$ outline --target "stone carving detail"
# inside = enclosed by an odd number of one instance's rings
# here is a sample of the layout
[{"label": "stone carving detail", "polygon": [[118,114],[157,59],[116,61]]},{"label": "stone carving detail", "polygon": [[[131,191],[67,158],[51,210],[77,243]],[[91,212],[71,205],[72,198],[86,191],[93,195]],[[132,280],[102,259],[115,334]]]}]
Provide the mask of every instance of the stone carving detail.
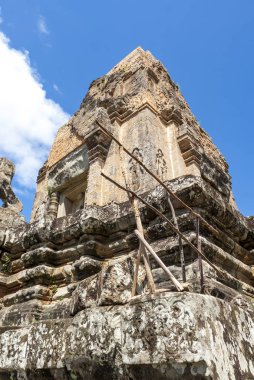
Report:
[{"label": "stone carving detail", "polygon": [[15,165],[9,160],[5,158],[0,158],[0,199],[1,199],[3,203],[2,207],[6,208],[10,208],[19,213],[22,209],[23,208],[22,204],[15,195],[12,189],[11,184],[12,180],[15,170]]},{"label": "stone carving detail", "polygon": [[[109,147],[111,142],[111,138],[106,135],[95,125],[93,130],[92,131],[86,138],[86,143],[88,150],[89,163],[91,164],[93,162],[98,160],[100,161],[102,166],[103,166],[106,159]],[[110,131],[110,127],[106,128]]]},{"label": "stone carving detail", "polygon": [[163,180],[167,179],[166,178],[166,174],[168,170],[167,165],[165,160],[164,155],[161,149],[158,149],[156,155],[156,171],[158,176]]},{"label": "stone carving detail", "polygon": [[[134,191],[137,191],[140,187],[141,181],[140,183],[141,176],[144,172],[143,168],[133,159],[131,158],[129,161],[129,170],[131,174],[131,186]],[[133,155],[137,157],[140,161],[143,161],[143,156],[141,150],[138,148],[134,148],[132,152]]]},{"label": "stone carving detail", "polygon": [[48,211],[48,215],[53,218],[53,219],[57,217],[58,208],[59,202],[59,194],[57,192],[53,192],[50,197],[49,207]]},{"label": "stone carving detail", "polygon": [[183,124],[179,126],[177,140],[184,160],[187,167],[188,166],[194,164],[198,165],[200,164],[201,156],[200,150],[199,145],[200,147],[199,141],[198,134],[194,132],[194,130],[187,124]]}]

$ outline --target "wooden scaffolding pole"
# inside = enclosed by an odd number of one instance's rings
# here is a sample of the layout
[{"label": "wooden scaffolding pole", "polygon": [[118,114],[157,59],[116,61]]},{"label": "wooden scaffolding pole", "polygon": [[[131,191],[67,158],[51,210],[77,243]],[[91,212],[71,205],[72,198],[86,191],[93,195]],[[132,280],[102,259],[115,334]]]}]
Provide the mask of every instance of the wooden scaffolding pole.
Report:
[{"label": "wooden scaffolding pole", "polygon": [[224,277],[224,275],[222,271],[218,268],[196,247],[186,238],[184,234],[180,232],[166,216],[161,212],[147,202],[138,195],[133,191],[124,187],[106,175],[102,172],[101,175],[115,185],[121,189],[127,192],[135,197],[152,210],[159,216],[167,222],[171,229],[181,237],[183,241],[185,241],[196,254],[201,256],[216,272],[220,274]]},{"label": "wooden scaffolding pole", "polygon": [[[153,278],[148,256],[146,250],[145,245],[141,242],[139,247],[135,270],[134,274],[134,278],[132,290],[132,296],[135,296],[138,279],[138,273],[140,262],[142,256],[143,254],[144,261],[147,277],[148,283],[151,293],[155,293],[155,286]],[[134,213],[137,227],[139,234],[143,239],[144,237],[144,232],[138,207],[136,198],[132,196],[131,201],[132,206]]]},{"label": "wooden scaffolding pole", "polygon": [[[181,237],[178,234],[179,249],[181,265],[182,273],[182,277],[184,284],[186,281],[186,275],[185,264],[185,260],[183,248],[182,241]],[[167,198],[171,211],[173,220],[175,227],[179,230],[178,222],[176,216],[174,208],[170,198],[170,197],[169,193]]]},{"label": "wooden scaffolding pole", "polygon": [[175,286],[178,291],[183,291],[184,289],[184,288],[181,284],[174,276],[171,272],[165,265],[158,256],[147,241],[145,239],[139,232],[139,231],[136,230],[134,231],[143,245],[147,248],[150,253],[154,258],[160,266],[168,276]]},{"label": "wooden scaffolding pole", "polygon": [[[134,273],[134,277],[132,289],[132,297],[136,296],[136,292],[138,281],[138,274],[141,258],[143,257],[147,278],[148,285],[152,294],[155,292],[155,286],[150,265],[148,255],[145,247],[141,242],[138,251]],[[128,193],[129,200],[134,213],[137,228],[140,234],[144,237],[144,232],[143,228],[140,214],[139,209],[137,203],[137,199]],[[119,146],[120,163],[126,187],[126,188],[130,188],[127,183],[127,178],[124,165],[123,158],[123,147]]]},{"label": "wooden scaffolding pole", "polygon": [[[204,279],[203,266],[202,257],[199,253],[198,257],[198,261],[200,277],[200,285],[201,289],[200,291],[203,295],[204,291]],[[196,241],[197,247],[199,251],[200,253],[201,251],[201,241],[199,231],[199,220],[197,217],[196,222]]]}]

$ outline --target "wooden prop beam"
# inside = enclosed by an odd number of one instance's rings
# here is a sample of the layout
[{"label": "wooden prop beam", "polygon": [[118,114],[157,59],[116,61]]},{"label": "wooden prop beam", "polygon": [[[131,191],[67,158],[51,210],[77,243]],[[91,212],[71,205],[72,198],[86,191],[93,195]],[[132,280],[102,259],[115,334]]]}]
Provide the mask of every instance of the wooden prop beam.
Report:
[{"label": "wooden prop beam", "polygon": [[[200,282],[201,292],[203,295],[204,291],[204,279],[203,266],[202,257],[199,253],[198,258],[198,260],[200,276]],[[199,220],[197,217],[196,222],[196,238],[197,242],[196,242],[198,250],[201,252],[201,240],[199,234]]]},{"label": "wooden prop beam", "polygon": [[128,192],[131,194],[152,210],[159,216],[167,222],[167,223],[175,233],[179,235],[182,239],[184,241],[190,246],[197,255],[201,255],[201,256],[216,272],[220,274],[224,277],[224,275],[222,271],[218,268],[200,251],[176,228],[168,218],[153,206],[151,205],[139,196],[133,191],[129,189],[127,189],[123,186],[113,180],[102,172],[101,175],[115,185],[121,189],[126,192]]},{"label": "wooden prop beam", "polygon": [[160,266],[168,276],[175,286],[178,291],[183,291],[184,289],[184,288],[181,284],[174,276],[161,260],[149,244],[145,239],[139,232],[140,231],[136,230],[134,232],[139,239],[142,244],[147,248],[150,253],[154,258]]},{"label": "wooden prop beam", "polygon": [[[138,281],[138,274],[141,258],[143,254],[143,256],[148,283],[151,293],[155,293],[155,286],[150,265],[148,256],[145,248],[143,244],[140,244],[136,261],[132,290],[132,297],[136,296],[136,292]],[[139,211],[136,198],[132,196],[128,192],[128,197],[132,208],[134,213],[135,218],[137,227],[142,236],[144,236],[143,228]],[[125,183],[126,188],[130,188],[127,183],[127,178],[124,166],[123,159],[123,147],[119,145],[119,151],[121,168]]]},{"label": "wooden prop beam", "polygon": [[[182,276],[183,282],[186,282],[186,277],[185,260],[184,253],[183,249],[182,240],[180,236],[178,234],[179,249],[181,265],[182,272]],[[178,222],[176,216],[174,208],[170,198],[170,197],[169,193],[167,198],[171,211],[173,220],[175,227],[179,230]]]},{"label": "wooden prop beam", "polygon": [[[148,283],[148,285],[152,293],[156,292],[155,291],[155,286],[149,261],[149,258],[147,254],[145,246],[141,243],[139,248],[135,271],[134,274],[134,279],[132,291],[132,295],[135,296],[138,279],[138,271],[141,257],[143,256],[145,267]],[[140,235],[144,237],[144,233],[142,224],[140,214],[137,203],[137,199],[133,197],[132,196],[131,203],[134,212],[137,228]]]}]

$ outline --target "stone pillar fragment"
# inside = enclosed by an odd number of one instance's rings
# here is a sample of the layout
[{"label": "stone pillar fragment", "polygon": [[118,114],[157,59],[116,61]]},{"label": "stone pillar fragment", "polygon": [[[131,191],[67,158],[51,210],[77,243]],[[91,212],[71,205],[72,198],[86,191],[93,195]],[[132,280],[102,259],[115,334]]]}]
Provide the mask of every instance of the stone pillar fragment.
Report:
[{"label": "stone pillar fragment", "polygon": [[59,204],[59,196],[58,192],[53,192],[50,196],[50,200],[48,212],[48,216],[54,219],[57,217],[58,208]]}]

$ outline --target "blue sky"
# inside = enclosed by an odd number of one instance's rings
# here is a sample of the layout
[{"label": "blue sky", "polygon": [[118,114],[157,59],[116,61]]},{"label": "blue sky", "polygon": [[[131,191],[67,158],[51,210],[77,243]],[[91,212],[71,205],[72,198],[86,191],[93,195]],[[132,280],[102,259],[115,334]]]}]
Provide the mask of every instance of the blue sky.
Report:
[{"label": "blue sky", "polygon": [[[32,116],[20,112],[9,128],[7,115],[5,119],[0,119],[0,154],[14,159],[17,164],[17,173],[14,184],[24,205],[24,213],[28,220],[34,195],[34,174],[39,162],[45,158],[54,134],[63,121],[70,115],[77,110],[92,80],[104,74],[127,54],[138,46],[148,49],[165,65],[174,81],[179,84],[181,90],[197,119],[213,139],[230,165],[234,194],[240,211],[246,215],[254,215],[254,199],[253,195],[254,181],[253,171],[254,155],[253,144],[254,134],[252,112],[254,101],[254,0],[177,0],[102,1],[62,0],[0,0],[2,41],[6,54],[6,65],[1,67],[2,72],[6,71],[6,89],[2,90],[2,98],[7,100],[8,86],[12,91],[10,99],[15,117],[15,107],[20,105],[20,99],[26,104],[31,102],[34,112]],[[20,88],[16,88],[15,74],[8,74],[12,57],[11,52],[15,53],[18,65],[25,62],[31,72],[29,74],[24,67],[24,77],[32,73],[35,82],[30,86],[23,85],[29,80],[19,81]],[[5,143],[3,137],[7,130],[17,136],[16,144],[18,153]],[[28,119],[31,127],[27,127],[28,141],[22,128],[18,123],[24,117],[23,126]],[[30,161],[34,155],[33,168],[30,173]],[[40,106],[35,105],[37,97],[33,91],[37,94]],[[35,120],[37,114],[41,124]]]}]

